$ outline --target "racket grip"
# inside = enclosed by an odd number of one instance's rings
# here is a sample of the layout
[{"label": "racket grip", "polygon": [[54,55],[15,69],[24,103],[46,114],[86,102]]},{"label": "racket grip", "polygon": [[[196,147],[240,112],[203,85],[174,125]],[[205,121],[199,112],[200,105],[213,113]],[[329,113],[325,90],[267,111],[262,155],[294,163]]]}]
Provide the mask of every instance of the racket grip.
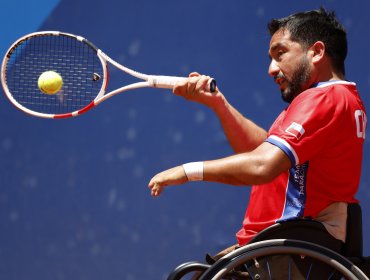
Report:
[{"label": "racket grip", "polygon": [[[173,89],[173,88],[177,82],[178,83],[187,80],[187,78],[180,77],[164,76],[150,76],[148,79],[148,83],[153,87],[160,88]],[[217,85],[216,81],[214,78],[210,78],[212,79],[209,79],[206,86],[206,90],[212,92],[212,93],[216,91]]]}]

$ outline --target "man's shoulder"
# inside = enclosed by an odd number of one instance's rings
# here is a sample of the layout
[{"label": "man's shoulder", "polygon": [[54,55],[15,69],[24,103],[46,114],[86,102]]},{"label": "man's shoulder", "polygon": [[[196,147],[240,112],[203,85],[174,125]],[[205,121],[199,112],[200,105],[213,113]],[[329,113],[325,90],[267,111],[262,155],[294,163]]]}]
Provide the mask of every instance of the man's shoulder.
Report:
[{"label": "man's shoulder", "polygon": [[328,106],[331,104],[336,105],[342,100],[345,100],[349,98],[354,98],[352,97],[358,98],[358,94],[356,84],[352,82],[344,81],[336,81],[334,82],[319,83],[301,93],[292,103],[296,103],[307,102],[311,104],[324,104]]}]

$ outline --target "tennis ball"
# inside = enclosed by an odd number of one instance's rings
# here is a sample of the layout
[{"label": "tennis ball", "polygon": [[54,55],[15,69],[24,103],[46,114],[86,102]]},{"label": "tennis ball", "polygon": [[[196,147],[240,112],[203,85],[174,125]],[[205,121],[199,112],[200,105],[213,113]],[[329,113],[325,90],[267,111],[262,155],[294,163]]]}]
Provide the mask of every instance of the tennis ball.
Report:
[{"label": "tennis ball", "polygon": [[46,94],[51,94],[49,95],[55,94],[62,88],[63,82],[61,75],[54,71],[46,71],[41,74],[38,80],[38,86],[41,91]]}]

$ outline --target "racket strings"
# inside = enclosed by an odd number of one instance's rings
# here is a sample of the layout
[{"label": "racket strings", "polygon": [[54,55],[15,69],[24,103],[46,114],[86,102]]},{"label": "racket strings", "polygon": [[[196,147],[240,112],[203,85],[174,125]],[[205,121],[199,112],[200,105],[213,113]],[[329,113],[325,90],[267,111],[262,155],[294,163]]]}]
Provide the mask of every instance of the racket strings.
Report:
[{"label": "racket strings", "polygon": [[[94,50],[83,42],[77,40],[76,38],[62,35],[42,34],[28,39],[22,42],[11,52],[6,69],[6,83],[14,99],[23,106],[33,111],[49,114],[64,114],[80,110],[92,102],[98,94],[102,86],[102,79],[94,79],[94,75],[103,76],[103,70],[102,65]],[[58,93],[51,95],[42,93],[38,87],[38,78],[44,71],[54,71],[62,75],[63,83],[62,89]]]}]

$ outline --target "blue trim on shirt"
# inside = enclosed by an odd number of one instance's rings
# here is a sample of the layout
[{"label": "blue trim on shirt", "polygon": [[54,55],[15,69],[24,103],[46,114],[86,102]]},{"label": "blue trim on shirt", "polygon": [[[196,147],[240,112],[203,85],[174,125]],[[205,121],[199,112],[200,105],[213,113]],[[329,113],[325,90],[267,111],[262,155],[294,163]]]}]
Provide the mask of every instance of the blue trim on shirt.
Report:
[{"label": "blue trim on shirt", "polygon": [[268,137],[265,141],[278,147],[288,156],[291,162],[291,166],[295,166],[297,164],[296,161],[295,157],[292,151],[281,142],[280,142],[275,139]]},{"label": "blue trim on shirt", "polygon": [[281,218],[276,222],[280,222],[304,217],[304,212],[306,201],[307,196],[306,191],[306,184],[307,174],[309,165],[307,161],[306,163],[299,165],[294,167],[289,170],[289,178],[286,195],[286,199],[283,214]]}]

